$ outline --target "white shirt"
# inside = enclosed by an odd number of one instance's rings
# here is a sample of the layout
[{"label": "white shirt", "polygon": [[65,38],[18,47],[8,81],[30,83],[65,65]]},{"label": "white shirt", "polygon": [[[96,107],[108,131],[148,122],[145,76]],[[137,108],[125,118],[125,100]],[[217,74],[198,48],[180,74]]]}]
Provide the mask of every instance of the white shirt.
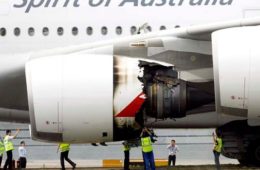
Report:
[{"label": "white shirt", "polygon": [[19,155],[19,157],[24,157],[25,158],[27,153],[25,147],[21,146],[20,145],[18,149]]},{"label": "white shirt", "polygon": [[14,136],[10,136],[8,135],[6,136],[8,141],[12,141],[10,140],[14,139]]},{"label": "white shirt", "polygon": [[173,146],[172,145],[168,145],[168,148],[167,146],[169,153],[169,155],[176,155],[177,152],[179,152],[178,146],[177,145]]}]

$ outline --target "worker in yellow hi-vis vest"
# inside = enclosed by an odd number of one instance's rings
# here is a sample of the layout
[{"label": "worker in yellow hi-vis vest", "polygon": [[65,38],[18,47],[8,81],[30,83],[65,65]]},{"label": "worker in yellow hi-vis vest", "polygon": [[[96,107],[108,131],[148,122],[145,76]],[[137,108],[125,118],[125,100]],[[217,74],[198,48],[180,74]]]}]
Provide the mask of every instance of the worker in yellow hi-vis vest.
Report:
[{"label": "worker in yellow hi-vis vest", "polygon": [[66,170],[65,169],[64,159],[71,165],[74,170],[76,167],[76,163],[75,163],[68,158],[68,156],[70,149],[70,144],[68,143],[60,143],[58,146],[57,153],[59,149],[60,151],[60,161],[62,169],[62,170]]},{"label": "worker in yellow hi-vis vest", "polygon": [[6,170],[8,166],[9,169],[12,169],[12,161],[13,157],[12,150],[14,150],[14,146],[12,140],[12,139],[16,138],[16,137],[18,134],[20,130],[18,128],[16,132],[12,137],[11,132],[11,130],[6,130],[6,136],[5,136],[3,141],[4,141],[5,150],[7,155],[7,158],[3,169]]},{"label": "worker in yellow hi-vis vest", "polygon": [[151,135],[152,135],[148,129],[146,128],[145,127],[142,131],[141,136],[140,134],[141,139],[141,143],[143,155],[144,161],[144,169],[147,170],[155,170],[155,164],[153,151],[152,144]]},{"label": "worker in yellow hi-vis vest", "polygon": [[0,141],[0,169],[1,167],[1,166],[3,155],[5,151],[5,149],[3,141],[1,137],[0,138],[1,138]]},{"label": "worker in yellow hi-vis vest", "polygon": [[216,135],[214,132],[212,133],[214,145],[213,151],[215,160],[216,169],[219,170],[221,169],[219,159],[221,151],[222,151],[223,143],[221,136],[221,134],[220,133],[216,131]]}]

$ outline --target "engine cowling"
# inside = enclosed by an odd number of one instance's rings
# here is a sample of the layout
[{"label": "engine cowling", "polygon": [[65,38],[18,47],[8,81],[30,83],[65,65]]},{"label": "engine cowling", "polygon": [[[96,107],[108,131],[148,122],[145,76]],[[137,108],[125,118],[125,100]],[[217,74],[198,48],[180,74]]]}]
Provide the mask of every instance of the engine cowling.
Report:
[{"label": "engine cowling", "polygon": [[[180,79],[178,70],[171,67],[166,67],[161,65],[148,63],[149,62],[142,61],[139,65],[143,70],[143,76],[139,78],[143,83],[144,87],[143,90],[146,95],[147,99],[145,105],[145,113],[149,116],[157,119],[176,118],[180,118],[184,117],[189,114],[199,113],[212,111],[215,109],[214,104],[214,85],[213,81],[197,82],[190,82]],[[212,107],[202,107],[202,106],[213,103]]]},{"label": "engine cowling", "polygon": [[53,56],[40,58],[30,60],[26,65],[26,75],[29,103],[29,108],[31,127],[31,133],[33,138],[42,140],[55,141],[86,142],[109,141],[113,140],[113,56],[97,55],[88,55],[87,57],[83,55],[64,55],[62,56]]},{"label": "engine cowling", "polygon": [[260,41],[259,32],[260,34],[259,26],[255,27],[243,27],[226,29],[215,32],[212,37],[213,47],[214,74],[216,94],[216,106],[218,112],[238,116],[242,118],[248,118],[248,124],[252,126],[260,126],[260,107],[259,103],[260,97],[260,58],[259,59],[260,50],[259,45]]}]

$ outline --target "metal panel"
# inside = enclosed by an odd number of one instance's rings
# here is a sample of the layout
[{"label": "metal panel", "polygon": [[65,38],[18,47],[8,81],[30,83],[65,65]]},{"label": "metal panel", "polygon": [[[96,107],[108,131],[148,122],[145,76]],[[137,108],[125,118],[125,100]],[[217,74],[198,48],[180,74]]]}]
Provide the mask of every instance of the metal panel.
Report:
[{"label": "metal panel", "polygon": [[12,2],[11,0],[0,0],[0,16],[3,15],[8,15],[9,14]]},{"label": "metal panel", "polygon": [[30,118],[32,125],[32,134],[34,138],[46,140],[71,142],[78,143],[94,142],[113,141],[113,55],[107,55],[79,54],[77,55],[68,55],[44,57],[36,59],[33,59],[26,64],[26,74],[27,86],[29,97],[29,106]]},{"label": "metal panel", "polygon": [[60,97],[60,86],[61,82],[60,75],[61,68],[60,57],[56,57],[51,59],[49,58],[43,58],[29,61],[26,66],[26,72],[27,86],[29,97],[29,106],[30,120],[32,124],[32,128],[38,132],[58,133],[60,131],[59,127],[60,121],[59,123]]},{"label": "metal panel", "polygon": [[113,55],[102,55],[84,54],[82,55],[72,55],[64,57],[63,66],[63,76],[62,92],[63,90],[62,98],[63,104],[62,108],[63,116],[62,114],[63,126],[63,137],[65,141],[82,142],[87,141],[91,142],[112,141],[113,137]]},{"label": "metal panel", "polygon": [[227,114],[235,114],[238,116],[248,117],[248,124],[252,126],[260,126],[260,103],[259,105],[260,97],[260,51],[259,47],[260,41],[260,31],[259,26],[253,27],[235,28],[218,31],[214,33],[212,38],[213,42],[213,51],[214,69],[215,87],[216,91],[217,111],[219,112],[223,112]]},{"label": "metal panel", "polygon": [[250,47],[251,47],[250,63],[250,72],[249,81],[250,79],[249,86],[249,95],[248,114],[248,121],[249,125],[254,126],[259,126],[260,124],[260,51],[259,47],[260,41],[260,35],[259,37],[260,30],[259,33],[255,35],[252,39]]},{"label": "metal panel", "polygon": [[244,43],[247,43],[246,40],[240,41],[243,39],[242,35],[238,36],[239,33],[237,29],[229,29],[225,30],[219,31],[213,34],[213,48],[214,70],[214,74],[215,82],[216,86],[216,97],[217,97],[216,101],[220,101],[217,104],[223,107],[237,108],[242,109],[247,109],[247,95],[248,77],[249,61],[247,56],[249,55],[249,49],[245,48]]},{"label": "metal panel", "polygon": [[244,18],[257,17],[259,17],[260,15],[260,9],[247,9],[243,11]]}]

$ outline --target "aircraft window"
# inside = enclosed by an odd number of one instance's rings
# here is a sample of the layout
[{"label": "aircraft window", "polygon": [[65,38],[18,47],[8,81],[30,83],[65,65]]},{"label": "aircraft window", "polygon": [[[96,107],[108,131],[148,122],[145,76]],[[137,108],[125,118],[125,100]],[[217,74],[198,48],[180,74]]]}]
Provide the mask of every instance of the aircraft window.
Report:
[{"label": "aircraft window", "polygon": [[57,32],[57,33],[59,36],[63,35],[64,31],[64,29],[62,27],[58,27]]},{"label": "aircraft window", "polygon": [[6,34],[6,29],[5,28],[1,28],[0,30],[0,34],[1,36],[5,36]]},{"label": "aircraft window", "polygon": [[121,35],[122,33],[122,27],[121,26],[117,26],[116,29],[116,33],[117,35]]},{"label": "aircraft window", "polygon": [[166,30],[166,26],[162,25],[161,27],[160,25],[160,30]]},{"label": "aircraft window", "polygon": [[35,31],[33,27],[30,27],[28,30],[28,35],[30,36],[34,36],[35,32]]},{"label": "aircraft window", "polygon": [[93,28],[91,27],[87,27],[87,31],[86,29],[87,35],[92,35],[93,33]]},{"label": "aircraft window", "polygon": [[148,26],[146,27],[149,32],[153,31],[152,30],[152,27],[150,26]]},{"label": "aircraft window", "polygon": [[44,27],[42,31],[42,33],[44,36],[48,36],[49,34],[49,29],[50,28]]},{"label": "aircraft window", "polygon": [[15,36],[19,36],[21,32],[20,30],[21,29],[17,27],[15,28],[14,29],[14,34]]},{"label": "aircraft window", "polygon": [[102,35],[107,35],[108,32],[107,27],[102,27],[101,30]]},{"label": "aircraft window", "polygon": [[78,33],[78,28],[77,27],[73,27],[72,29],[72,33],[75,37]]},{"label": "aircraft window", "polygon": [[175,28],[180,28],[180,25],[175,25]]},{"label": "aircraft window", "polygon": [[130,30],[130,31],[132,35],[136,33],[137,29],[135,26],[132,26]]}]

